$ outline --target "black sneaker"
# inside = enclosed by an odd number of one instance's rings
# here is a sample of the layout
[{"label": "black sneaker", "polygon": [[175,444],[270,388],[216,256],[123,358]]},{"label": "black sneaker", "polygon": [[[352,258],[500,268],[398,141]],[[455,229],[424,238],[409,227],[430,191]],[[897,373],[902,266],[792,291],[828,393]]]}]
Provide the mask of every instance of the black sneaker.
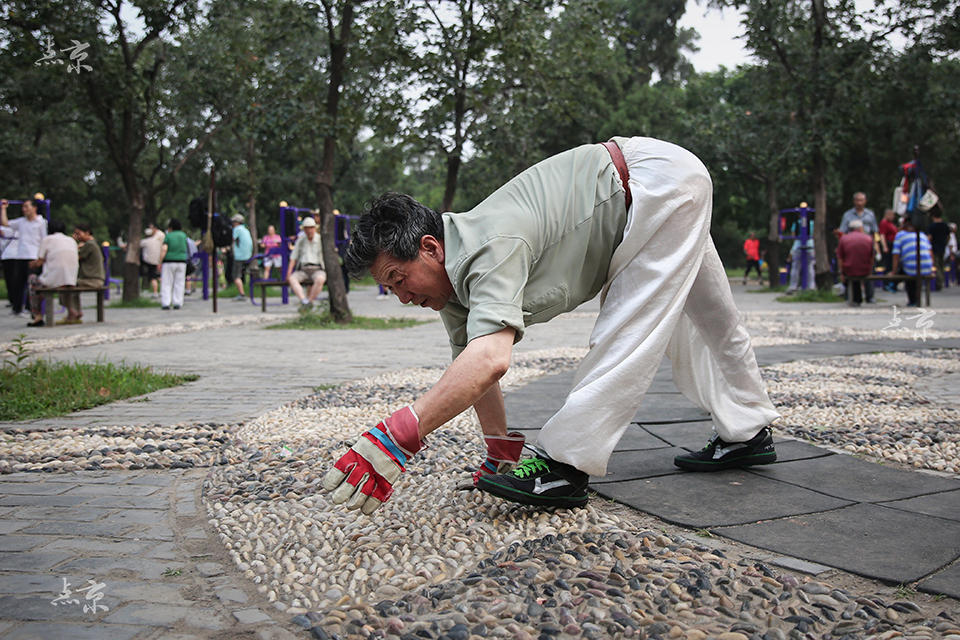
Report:
[{"label": "black sneaker", "polygon": [[476,485],[478,489],[510,501],[529,505],[559,507],[577,507],[585,505],[588,499],[587,490],[589,475],[570,465],[541,457],[534,457],[521,460],[517,467],[510,473],[482,476]]},{"label": "black sneaker", "polygon": [[758,434],[746,442],[728,443],[723,441],[715,432],[704,448],[695,452],[679,455],[674,458],[675,466],[692,471],[713,471],[757,465],[768,464],[775,462],[777,458],[773,443],[772,433],[769,427],[764,427]]}]

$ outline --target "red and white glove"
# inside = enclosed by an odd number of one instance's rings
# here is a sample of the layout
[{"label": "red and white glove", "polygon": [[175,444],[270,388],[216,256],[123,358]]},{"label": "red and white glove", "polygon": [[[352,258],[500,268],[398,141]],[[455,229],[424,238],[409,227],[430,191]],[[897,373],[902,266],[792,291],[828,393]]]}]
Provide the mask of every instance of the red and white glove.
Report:
[{"label": "red and white glove", "polygon": [[484,436],[487,449],[487,458],[473,475],[473,484],[476,485],[481,477],[501,473],[506,473],[518,463],[526,437],[521,432],[511,432],[504,436]]},{"label": "red and white glove", "polygon": [[419,436],[419,421],[411,405],[393,414],[362,435],[346,454],[341,457],[323,478],[323,487],[332,493],[331,500],[336,504],[346,503],[347,510],[359,509],[366,515],[372,514],[381,504],[389,499],[396,481],[404,470],[408,459],[419,451],[424,445]]}]

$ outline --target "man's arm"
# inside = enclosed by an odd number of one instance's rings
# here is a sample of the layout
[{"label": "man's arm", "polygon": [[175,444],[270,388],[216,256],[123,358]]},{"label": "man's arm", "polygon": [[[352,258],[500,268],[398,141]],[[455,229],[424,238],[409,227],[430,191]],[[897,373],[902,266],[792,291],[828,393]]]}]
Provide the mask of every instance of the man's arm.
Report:
[{"label": "man's arm", "polygon": [[5,226],[9,226],[9,222],[7,214],[8,201],[4,199],[5,200],[0,201],[0,225]]},{"label": "man's arm", "polygon": [[481,398],[474,403],[474,409],[477,415],[484,435],[503,436],[507,435],[507,425],[504,401],[499,382],[495,382]]},{"label": "man's arm", "polygon": [[[490,428],[497,428],[497,421],[501,421],[503,433],[506,433],[505,417],[498,417],[503,415],[503,402],[497,382],[506,372],[509,367],[515,333],[513,328],[506,328],[501,331],[474,339],[454,361],[438,382],[412,405],[419,419],[419,434],[421,439],[440,426],[470,407],[479,404],[478,415],[482,425],[486,419]],[[496,391],[490,388],[497,384]]]}]

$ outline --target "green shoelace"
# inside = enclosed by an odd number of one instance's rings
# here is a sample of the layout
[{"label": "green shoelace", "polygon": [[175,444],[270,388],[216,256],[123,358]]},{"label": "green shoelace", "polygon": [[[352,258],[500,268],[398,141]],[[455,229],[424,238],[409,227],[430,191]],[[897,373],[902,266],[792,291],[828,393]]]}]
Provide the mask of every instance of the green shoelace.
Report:
[{"label": "green shoelace", "polygon": [[519,478],[526,478],[540,471],[549,471],[549,467],[546,462],[546,461],[540,458],[527,458],[519,462],[521,463],[514,469],[513,474]]}]

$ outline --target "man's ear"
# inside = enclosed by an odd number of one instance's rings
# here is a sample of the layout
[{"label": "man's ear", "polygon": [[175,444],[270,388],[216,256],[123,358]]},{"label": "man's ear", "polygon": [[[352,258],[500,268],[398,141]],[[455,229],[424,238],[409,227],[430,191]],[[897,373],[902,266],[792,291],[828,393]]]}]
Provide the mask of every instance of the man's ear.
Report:
[{"label": "man's ear", "polygon": [[445,254],[443,241],[431,235],[425,235],[421,238],[420,245],[421,252],[442,264],[444,263]]}]

